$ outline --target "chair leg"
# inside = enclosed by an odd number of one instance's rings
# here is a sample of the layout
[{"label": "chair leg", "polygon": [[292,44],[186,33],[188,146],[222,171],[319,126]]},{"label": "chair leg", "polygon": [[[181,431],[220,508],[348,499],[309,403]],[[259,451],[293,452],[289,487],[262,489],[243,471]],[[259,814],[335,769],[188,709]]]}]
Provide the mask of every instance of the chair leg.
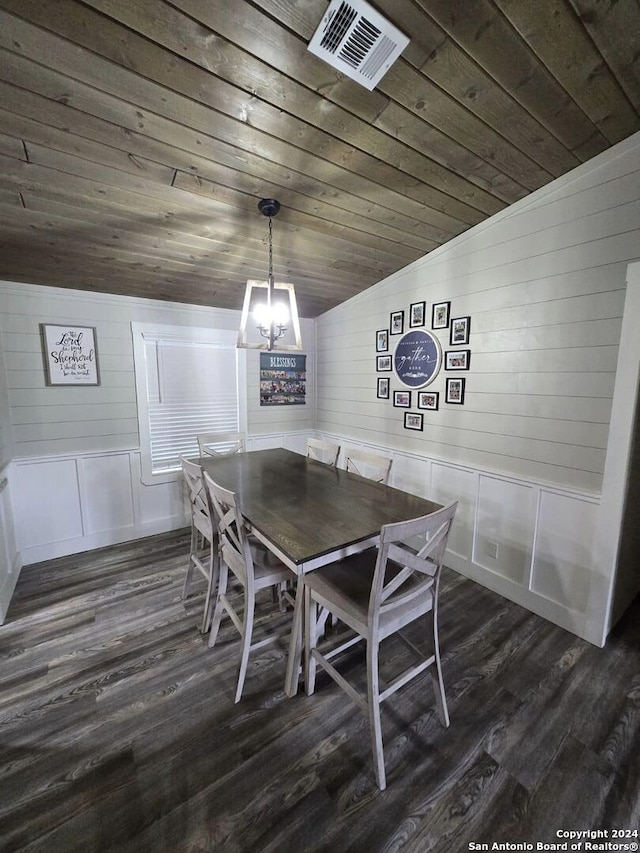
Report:
[{"label": "chair leg", "polygon": [[386,779],[382,736],[379,691],[379,673],[378,669],[379,647],[378,642],[368,638],[367,643],[367,667],[369,723],[370,727],[375,775],[379,789],[383,791],[386,787]]},{"label": "chair leg", "polygon": [[187,572],[183,586],[182,595],[182,599],[187,598],[192,579],[195,565],[192,558],[197,551],[197,536],[198,532],[196,527],[192,525],[191,529],[190,550]]},{"label": "chair leg", "polygon": [[305,589],[302,579],[298,577],[294,610],[292,621],[290,645],[287,662],[287,667],[285,681],[285,692],[288,697],[296,695],[298,689],[300,665],[300,660],[303,642],[302,634],[303,632],[303,609]]},{"label": "chair leg", "polygon": [[431,612],[427,614],[428,623],[433,645],[434,660],[435,672],[433,666],[429,668],[434,690],[438,716],[443,726],[449,727],[450,722],[446,697],[440,657],[438,636],[437,619],[437,614]]},{"label": "chair leg", "polygon": [[210,648],[214,646],[217,639],[222,617],[222,613],[224,608],[224,600],[226,595],[228,576],[228,568],[224,562],[220,560],[219,567],[219,575],[217,596],[215,607],[213,613],[211,627],[209,635],[208,645]]},{"label": "chair leg", "polygon": [[317,604],[308,587],[305,586],[305,611],[306,615],[305,620],[304,636],[305,643],[304,666],[305,691],[307,695],[313,695],[315,688],[315,684],[317,664],[312,652],[317,647],[318,629],[318,609]]},{"label": "chair leg", "polygon": [[208,580],[202,626],[201,629],[202,633],[207,633],[211,626],[219,572],[219,561],[217,543],[210,543],[210,550],[208,572]]},{"label": "chair leg", "polygon": [[240,701],[242,694],[248,665],[248,661],[251,644],[255,607],[255,594],[245,589],[245,601],[242,640],[241,659],[236,692],[235,697],[235,704]]}]

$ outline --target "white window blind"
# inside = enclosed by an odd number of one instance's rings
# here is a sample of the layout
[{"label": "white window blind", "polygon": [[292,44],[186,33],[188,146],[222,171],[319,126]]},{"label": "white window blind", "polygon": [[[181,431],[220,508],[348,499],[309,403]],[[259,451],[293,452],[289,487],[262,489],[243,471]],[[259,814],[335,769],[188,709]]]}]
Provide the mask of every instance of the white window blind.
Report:
[{"label": "white window blind", "polygon": [[228,432],[244,430],[240,390],[239,352],[235,347],[235,334],[213,330],[179,329],[172,327],[146,327],[142,324],[133,324],[141,444],[143,464],[143,480],[179,470],[179,455],[198,456],[197,434],[208,432]]}]

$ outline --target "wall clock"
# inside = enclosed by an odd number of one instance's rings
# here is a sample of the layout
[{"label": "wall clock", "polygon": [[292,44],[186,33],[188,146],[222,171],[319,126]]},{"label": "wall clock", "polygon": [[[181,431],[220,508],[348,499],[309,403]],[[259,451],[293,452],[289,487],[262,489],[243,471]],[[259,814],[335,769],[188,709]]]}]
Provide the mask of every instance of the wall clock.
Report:
[{"label": "wall clock", "polygon": [[427,330],[412,330],[401,337],[396,345],[393,357],[393,367],[398,379],[408,388],[422,388],[429,384],[438,376],[442,363],[442,352],[439,340]]}]

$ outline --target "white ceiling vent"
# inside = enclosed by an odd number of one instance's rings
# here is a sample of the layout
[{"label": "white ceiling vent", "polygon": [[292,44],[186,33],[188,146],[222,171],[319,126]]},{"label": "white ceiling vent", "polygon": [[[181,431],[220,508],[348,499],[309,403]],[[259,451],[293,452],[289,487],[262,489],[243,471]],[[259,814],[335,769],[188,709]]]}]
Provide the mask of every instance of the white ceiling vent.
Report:
[{"label": "white ceiling vent", "polygon": [[311,52],[371,91],[399,56],[409,42],[408,38],[367,3],[361,0],[332,0],[308,47]]}]

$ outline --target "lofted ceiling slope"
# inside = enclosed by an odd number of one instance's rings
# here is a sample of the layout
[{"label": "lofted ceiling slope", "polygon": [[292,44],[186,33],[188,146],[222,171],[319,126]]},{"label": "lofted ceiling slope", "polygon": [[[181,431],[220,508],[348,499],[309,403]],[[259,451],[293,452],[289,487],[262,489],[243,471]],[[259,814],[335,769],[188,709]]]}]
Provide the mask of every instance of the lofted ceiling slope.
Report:
[{"label": "lofted ceiling slope", "polygon": [[301,315],[312,318],[368,287],[640,129],[640,4],[633,0],[378,0],[373,5],[412,39],[402,55],[374,90],[369,92],[308,52],[306,47],[329,3],[323,0],[0,0],[0,279],[239,309],[246,278],[265,278],[267,266],[267,222],[256,210],[260,197],[277,197],[283,208],[274,223],[274,265],[277,279],[295,282]]}]

